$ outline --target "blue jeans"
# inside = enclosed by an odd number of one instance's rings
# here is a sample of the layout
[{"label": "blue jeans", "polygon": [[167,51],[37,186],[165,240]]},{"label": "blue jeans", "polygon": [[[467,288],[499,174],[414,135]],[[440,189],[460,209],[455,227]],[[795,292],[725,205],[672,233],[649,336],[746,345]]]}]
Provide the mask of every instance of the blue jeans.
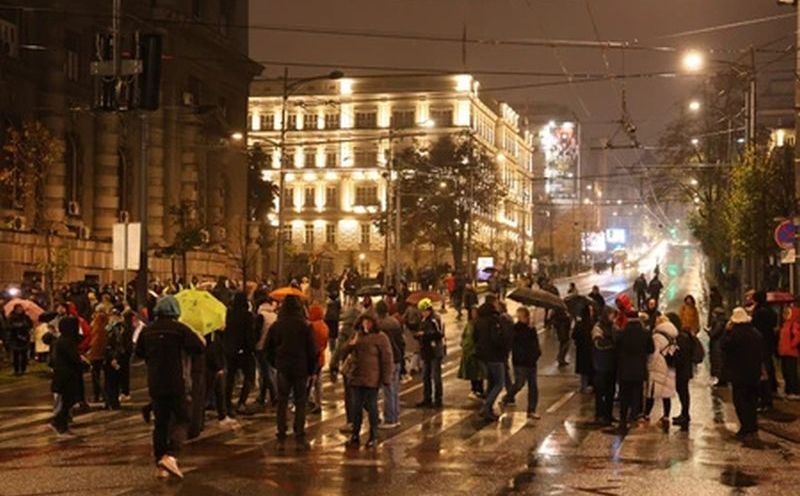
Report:
[{"label": "blue jeans", "polygon": [[486,362],[486,368],[488,379],[488,392],[483,406],[480,413],[484,416],[488,417],[493,415],[493,406],[505,384],[505,366],[503,362]]},{"label": "blue jeans", "polygon": [[538,403],[538,395],[537,370],[536,366],[532,367],[524,367],[514,366],[514,383],[508,397],[513,398],[527,383],[528,387],[528,400],[527,413],[535,413]]},{"label": "blue jeans", "polygon": [[373,388],[361,386],[352,386],[352,392],[354,400],[353,423],[353,437],[358,438],[360,434],[364,410],[368,411],[369,425],[369,439],[377,439],[378,413],[377,400],[378,388]]},{"label": "blue jeans", "polygon": [[[436,403],[441,403],[443,398],[442,379],[442,369],[441,371],[442,361],[441,357],[423,361],[423,381],[424,401],[431,404],[433,398]],[[433,390],[435,386],[435,397]]]},{"label": "blue jeans", "polygon": [[399,388],[401,367],[399,363],[396,363],[394,368],[390,385],[382,387],[384,398],[384,422],[391,424],[397,423],[399,420]]}]

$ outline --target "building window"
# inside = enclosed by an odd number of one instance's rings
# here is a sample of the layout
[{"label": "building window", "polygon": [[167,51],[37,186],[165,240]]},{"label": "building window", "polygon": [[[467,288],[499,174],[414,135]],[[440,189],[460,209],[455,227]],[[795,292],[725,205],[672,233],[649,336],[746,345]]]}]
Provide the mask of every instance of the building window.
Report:
[{"label": "building window", "polygon": [[76,33],[68,32],[65,37],[66,58],[64,67],[66,78],[69,81],[76,82],[80,80],[81,71],[80,70],[80,36]]},{"label": "building window", "polygon": [[293,235],[291,223],[286,225],[284,225],[283,230],[283,239],[285,243],[290,244],[292,243],[293,239]]},{"label": "building window", "polygon": [[334,151],[327,151],[325,161],[325,167],[330,168],[334,168],[338,166],[339,160],[339,155],[337,151],[333,150]]},{"label": "building window", "polygon": [[311,208],[315,206],[315,187],[306,187],[304,193],[304,207]]},{"label": "building window", "polygon": [[366,245],[370,245],[371,233],[371,225],[368,223],[364,223],[360,225],[361,229],[360,235],[361,239],[361,244]]},{"label": "building window", "polygon": [[294,205],[294,188],[284,188],[283,208],[292,208]]},{"label": "building window", "polygon": [[431,109],[430,114],[431,119],[437,127],[447,127],[452,126],[453,122],[453,112],[452,108],[448,109]]},{"label": "building window", "polygon": [[305,227],[304,233],[305,243],[306,245],[313,246],[314,242],[314,225],[312,224],[306,224]]},{"label": "building window", "polygon": [[260,129],[263,131],[274,130],[274,114],[260,114]]},{"label": "building window", "polygon": [[325,231],[325,240],[327,244],[335,245],[336,241],[336,224],[327,224]]},{"label": "building window", "polygon": [[415,114],[414,110],[396,110],[392,112],[391,123],[391,127],[397,129],[415,127]]},{"label": "building window", "polygon": [[285,160],[283,164],[282,163],[283,167],[289,168],[294,167],[295,163],[295,153],[294,149],[286,149],[285,151],[286,157],[285,155]]},{"label": "building window", "polygon": [[303,166],[309,168],[314,167],[316,160],[316,149],[314,148],[308,147],[304,149],[304,162]]},{"label": "building window", "polygon": [[357,167],[366,168],[375,166],[377,161],[377,149],[356,149],[353,154],[354,166]]},{"label": "building window", "polygon": [[330,113],[325,115],[325,129],[339,129],[341,125],[340,113]]},{"label": "building window", "polygon": [[377,115],[376,111],[362,111],[355,113],[355,127],[361,129],[371,129],[377,127]]},{"label": "building window", "polygon": [[355,200],[354,204],[360,206],[374,206],[379,204],[378,199],[378,188],[374,185],[362,185],[360,186],[356,186],[355,191]]},{"label": "building window", "polygon": [[336,208],[338,204],[338,189],[335,185],[326,187],[325,206],[327,208]]},{"label": "building window", "polygon": [[287,123],[287,127],[286,129],[292,130],[297,129],[297,114],[291,113],[292,114],[288,114]]}]

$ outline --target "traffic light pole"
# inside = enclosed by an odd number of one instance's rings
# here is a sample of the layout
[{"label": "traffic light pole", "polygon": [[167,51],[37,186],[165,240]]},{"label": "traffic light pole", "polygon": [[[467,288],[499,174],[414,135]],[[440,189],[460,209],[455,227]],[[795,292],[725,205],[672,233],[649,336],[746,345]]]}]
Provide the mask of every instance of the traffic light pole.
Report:
[{"label": "traffic light pole", "polygon": [[[148,167],[149,125],[147,112],[140,112],[141,133],[139,197],[140,243],[140,253],[136,292],[139,309],[147,306],[148,292],[148,237],[147,206],[148,190],[147,171]],[[127,266],[127,258],[125,262]]]}]

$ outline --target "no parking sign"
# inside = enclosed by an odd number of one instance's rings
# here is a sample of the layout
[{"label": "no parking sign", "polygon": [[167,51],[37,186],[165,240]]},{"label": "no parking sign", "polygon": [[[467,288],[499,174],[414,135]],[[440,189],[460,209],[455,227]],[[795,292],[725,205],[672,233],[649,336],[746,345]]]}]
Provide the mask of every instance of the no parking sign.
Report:
[{"label": "no parking sign", "polygon": [[785,251],[794,247],[797,233],[795,223],[791,220],[785,220],[777,226],[774,232],[774,238],[777,245]]}]

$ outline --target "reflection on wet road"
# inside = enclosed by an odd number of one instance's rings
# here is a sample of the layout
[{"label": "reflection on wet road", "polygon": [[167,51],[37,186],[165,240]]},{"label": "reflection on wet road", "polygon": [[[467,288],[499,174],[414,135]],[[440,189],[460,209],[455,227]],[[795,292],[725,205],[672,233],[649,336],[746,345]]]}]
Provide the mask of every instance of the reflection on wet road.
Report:
[{"label": "reflection on wet road", "polygon": [[[542,333],[544,353],[540,363],[540,420],[530,424],[521,407],[507,409],[498,423],[488,425],[475,417],[478,405],[468,399],[469,385],[457,378],[458,351],[453,348],[445,364],[445,408],[440,411],[411,408],[420,399],[421,387],[416,380],[403,385],[401,427],[381,433],[382,442],[376,450],[347,451],[344,447],[346,437],[337,430],[344,423],[341,384],[326,383],[323,415],[311,418],[309,432],[314,446],[309,453],[296,452],[290,442],[286,453],[277,453],[274,443],[274,414],[270,412],[243,418],[241,428],[231,432],[211,422],[201,438],[186,445],[181,461],[187,476],[183,483],[162,483],[154,480],[150,454],[149,429],[136,412],[146,398],[140,377],[132,402],[119,412],[97,411],[76,417],[79,440],[57,443],[45,423],[50,416],[46,386],[21,388],[19,392],[4,390],[0,405],[0,495],[67,494],[120,495],[147,494],[226,495],[239,494],[280,495],[305,494],[309,495],[550,494],[640,495],[697,494],[798,494],[798,445],[764,432],[760,449],[745,448],[733,439],[735,422],[729,397],[711,392],[704,366],[692,384],[692,425],[689,432],[670,431],[667,435],[655,426],[634,429],[624,438],[593,425],[593,397],[576,392],[577,380],[571,371],[554,367],[556,345],[552,336]],[[668,247],[641,263],[641,271],[651,271],[657,258],[665,275],[665,308],[674,309],[688,291],[702,298],[701,260],[692,247]],[[596,283],[610,293],[628,288],[639,266],[620,274],[590,274],[575,278],[582,293]],[[451,343],[458,343],[459,327],[451,317],[447,327]]]}]

